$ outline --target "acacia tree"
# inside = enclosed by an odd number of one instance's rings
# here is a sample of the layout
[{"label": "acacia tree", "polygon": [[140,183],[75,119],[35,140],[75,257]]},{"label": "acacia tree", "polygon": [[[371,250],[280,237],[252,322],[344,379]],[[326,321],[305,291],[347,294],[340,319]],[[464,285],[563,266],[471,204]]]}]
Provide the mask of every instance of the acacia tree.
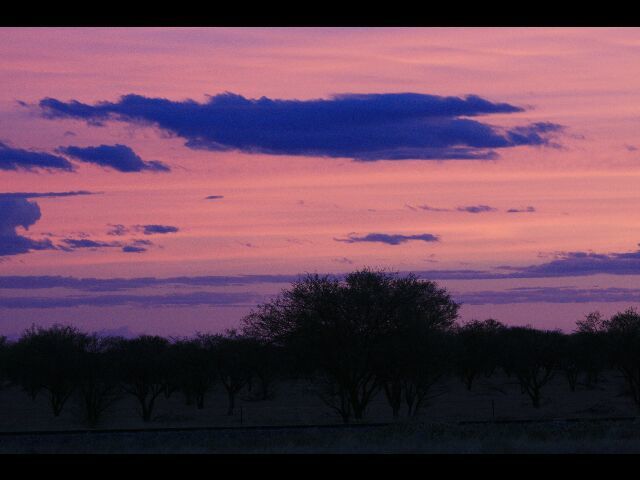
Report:
[{"label": "acacia tree", "polygon": [[606,331],[608,321],[597,311],[588,314],[584,320],[580,320],[576,322],[576,330],[573,334],[579,347],[577,353],[581,367],[586,376],[585,383],[588,388],[593,388],[598,382],[602,371],[610,366],[610,357],[607,350],[608,348]]},{"label": "acacia tree", "polygon": [[12,362],[12,375],[16,383],[20,384],[34,399],[39,390],[45,390],[48,394],[48,398],[54,416],[59,416],[65,404],[78,385],[83,351],[85,347],[88,337],[73,326],[54,325],[50,328],[38,327],[34,325],[25,331],[13,349]]},{"label": "acacia tree", "polygon": [[622,374],[625,380],[627,387],[636,406],[640,409],[640,315],[634,308],[630,308],[623,312],[620,312],[612,316],[609,320],[605,322],[605,328],[608,339],[610,355],[614,365]]},{"label": "acacia tree", "polygon": [[499,359],[497,354],[500,335],[506,329],[505,325],[493,319],[473,320],[455,329],[456,349],[455,369],[468,391],[472,389],[473,382],[481,373],[489,377],[498,365]]},{"label": "acacia tree", "polygon": [[114,351],[117,364],[118,374],[123,390],[137,399],[140,404],[142,420],[146,422],[151,419],[156,400],[159,395],[166,391],[167,379],[169,375],[169,364],[168,359],[169,343],[167,339],[157,336],[144,335],[130,340],[120,339],[117,343]]},{"label": "acacia tree", "polygon": [[10,384],[10,369],[9,365],[10,359],[10,346],[5,336],[0,336],[0,391]]},{"label": "acacia tree", "polygon": [[174,377],[174,382],[184,394],[188,404],[195,402],[197,409],[203,409],[205,396],[211,389],[215,381],[216,373],[214,362],[210,357],[202,338],[198,337],[194,339],[184,339],[176,341],[171,347],[172,373]]},{"label": "acacia tree", "polygon": [[223,335],[213,335],[199,334],[198,338],[207,348],[211,360],[214,364],[218,379],[226,391],[228,399],[227,415],[234,415],[237,396],[242,389],[249,383],[252,373],[250,358],[252,346],[252,339],[238,334],[235,330],[229,330]]},{"label": "acacia tree", "polygon": [[95,335],[90,335],[87,340],[81,356],[78,383],[78,390],[80,402],[86,421],[90,427],[96,427],[106,410],[120,398],[121,388],[119,382],[117,366],[117,360],[114,350],[120,339],[99,337]]},{"label": "acacia tree", "polygon": [[527,394],[530,398],[534,407],[539,409],[541,398],[541,390],[553,377],[560,365],[562,340],[562,333],[555,331],[548,331],[538,330],[528,327],[510,327],[501,334],[502,339],[502,361],[518,379],[522,392]]},{"label": "acacia tree", "polygon": [[390,369],[381,368],[380,355],[391,351],[386,340],[402,338],[417,325],[438,328],[451,325],[456,317],[458,307],[445,292],[432,282],[419,281],[413,274],[400,278],[388,272],[365,269],[348,274],[343,280],[330,276],[308,275],[301,278],[272,301],[260,306],[244,319],[244,331],[248,334],[285,347],[294,355],[297,365],[314,377],[319,386],[320,398],[340,415],[346,424],[351,418],[362,419],[370,402],[385,383],[392,389],[401,379]]}]

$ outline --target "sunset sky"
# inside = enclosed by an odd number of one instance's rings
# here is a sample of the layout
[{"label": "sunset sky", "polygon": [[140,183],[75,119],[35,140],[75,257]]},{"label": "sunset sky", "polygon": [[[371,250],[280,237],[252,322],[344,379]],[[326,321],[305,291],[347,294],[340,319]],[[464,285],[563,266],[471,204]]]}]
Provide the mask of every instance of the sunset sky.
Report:
[{"label": "sunset sky", "polygon": [[141,333],[184,335],[233,327],[255,304],[284,288],[301,272],[342,273],[366,266],[415,273],[444,285],[462,305],[462,320],[492,317],[507,323],[568,330],[593,309],[608,314],[640,303],[640,30],[631,28],[558,29],[516,28],[0,28],[0,335],[16,335],[32,324],[72,323],[85,329],[130,335]]}]

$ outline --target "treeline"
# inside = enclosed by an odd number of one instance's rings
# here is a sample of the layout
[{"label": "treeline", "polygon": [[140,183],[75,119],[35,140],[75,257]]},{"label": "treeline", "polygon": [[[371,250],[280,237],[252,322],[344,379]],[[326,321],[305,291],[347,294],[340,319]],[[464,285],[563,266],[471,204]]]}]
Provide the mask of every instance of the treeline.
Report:
[{"label": "treeline", "polygon": [[570,334],[527,327],[509,327],[493,319],[457,324],[459,306],[444,288],[411,275],[403,276],[364,268],[339,279],[330,276],[306,275],[272,300],[259,306],[243,320],[241,330],[218,334],[199,334],[190,338],[166,338],[145,335],[132,339],[91,335],[70,326],[31,327],[14,343],[0,337],[0,387],[18,386],[32,398],[46,394],[53,415],[59,416],[71,397],[77,398],[89,426],[96,426],[109,408],[126,394],[136,398],[142,420],[151,421],[158,396],[182,395],[186,404],[202,410],[212,389],[222,389],[228,397],[227,415],[233,415],[238,394],[245,392],[257,401],[273,398],[278,383],[290,380],[309,381],[322,401],[346,422],[362,420],[374,397],[384,396],[394,417],[418,415],[452,377],[458,377],[470,391],[477,379],[502,372],[517,382],[536,408],[540,406],[545,387],[557,374],[566,378],[568,395],[580,385],[596,386],[606,370],[618,369],[636,406],[640,409],[640,315],[633,308],[606,319],[596,312],[577,322],[576,330]]}]

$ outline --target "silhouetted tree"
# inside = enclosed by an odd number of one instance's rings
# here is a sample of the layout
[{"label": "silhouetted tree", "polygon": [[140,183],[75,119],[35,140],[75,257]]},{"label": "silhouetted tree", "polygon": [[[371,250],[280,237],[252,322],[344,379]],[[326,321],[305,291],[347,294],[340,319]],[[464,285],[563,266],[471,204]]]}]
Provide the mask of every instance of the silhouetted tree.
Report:
[{"label": "silhouetted tree", "polygon": [[10,385],[10,368],[9,364],[10,360],[10,354],[11,350],[10,345],[5,336],[0,336],[0,391]]},{"label": "silhouetted tree", "polygon": [[115,350],[121,339],[109,338],[103,338],[93,335],[87,338],[81,357],[78,382],[78,389],[81,405],[86,421],[90,427],[95,427],[106,410],[120,398],[121,389],[119,380],[118,361]]},{"label": "silhouetted tree", "polygon": [[483,321],[477,320],[471,321],[457,328],[455,334],[456,352],[455,365],[457,374],[463,381],[467,390],[471,390],[473,382],[478,375],[490,376],[499,365],[499,358],[498,354],[500,334],[506,329],[505,325],[493,319],[487,319]]},{"label": "silhouetted tree", "polygon": [[169,373],[168,357],[169,347],[169,341],[163,337],[143,335],[137,338],[128,340],[121,339],[117,344],[114,350],[117,363],[119,379],[125,392],[134,396],[138,401],[141,408],[141,416],[145,422],[150,420],[157,397],[166,390],[167,380]]},{"label": "silhouetted tree", "polygon": [[540,406],[541,390],[553,377],[560,365],[561,354],[562,336],[561,332],[536,330],[529,327],[509,327],[501,336],[502,361],[516,376],[523,392],[529,396],[535,409]]},{"label": "silhouetted tree", "polygon": [[586,378],[585,384],[589,388],[598,383],[601,372],[610,366],[610,361],[606,335],[607,321],[598,311],[587,314],[586,319],[576,322],[577,327],[574,335],[579,346],[578,354],[581,367],[585,374]]},{"label": "silhouetted tree", "polygon": [[48,394],[49,402],[55,417],[59,416],[66,402],[78,385],[83,350],[87,341],[87,335],[72,326],[55,325],[49,328],[33,326],[25,331],[13,349],[13,375],[16,382],[21,385],[34,398],[39,390],[45,390]]},{"label": "silhouetted tree", "polygon": [[214,364],[218,379],[226,391],[228,399],[227,415],[232,416],[234,413],[237,395],[250,381],[252,373],[250,358],[253,345],[252,339],[238,334],[234,330],[230,330],[224,335],[199,335],[199,339],[205,345]]},{"label": "silhouetted tree", "polygon": [[248,399],[261,401],[272,399],[275,394],[275,387],[276,383],[281,377],[285,370],[285,353],[282,348],[258,339],[249,339],[248,358],[251,373],[248,386],[253,395]]},{"label": "silhouetted tree", "polygon": [[206,395],[211,389],[214,383],[216,374],[214,362],[205,345],[201,338],[185,339],[176,341],[171,347],[172,374],[174,377],[174,382],[184,394],[189,404],[195,401],[196,407],[200,409],[204,408],[204,400]]},{"label": "silhouetted tree", "polygon": [[634,308],[630,308],[625,311],[613,315],[605,324],[606,333],[608,338],[612,360],[617,369],[621,372],[625,380],[627,387],[636,406],[640,409],[640,315]]},{"label": "silhouetted tree", "polygon": [[365,269],[348,274],[344,280],[328,276],[308,275],[300,279],[275,299],[259,307],[244,319],[244,330],[250,335],[285,347],[294,354],[297,364],[308,372],[312,372],[319,386],[320,398],[330,407],[339,413],[345,423],[352,417],[360,421],[373,397],[381,387],[383,375],[376,357],[386,350],[383,340],[393,333],[407,332],[418,325],[436,329],[451,325],[456,318],[458,306],[445,291],[432,282],[421,281],[412,275],[401,278],[387,272]]}]

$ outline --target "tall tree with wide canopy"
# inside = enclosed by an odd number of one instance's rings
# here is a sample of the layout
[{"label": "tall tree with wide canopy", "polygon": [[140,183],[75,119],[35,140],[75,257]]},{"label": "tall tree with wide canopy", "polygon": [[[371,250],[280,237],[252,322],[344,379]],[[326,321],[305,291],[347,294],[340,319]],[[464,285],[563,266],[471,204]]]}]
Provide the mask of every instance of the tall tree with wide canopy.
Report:
[{"label": "tall tree with wide canopy", "polygon": [[416,329],[447,329],[453,325],[459,307],[445,291],[432,282],[423,281],[412,275],[402,277],[388,272],[365,269],[349,273],[343,280],[334,276],[306,275],[274,299],[260,306],[244,319],[244,333],[284,346],[293,354],[301,370],[311,373],[320,384],[319,396],[347,422],[352,418],[362,419],[368,405],[383,384],[380,356],[389,350],[385,342],[405,335]]}]

